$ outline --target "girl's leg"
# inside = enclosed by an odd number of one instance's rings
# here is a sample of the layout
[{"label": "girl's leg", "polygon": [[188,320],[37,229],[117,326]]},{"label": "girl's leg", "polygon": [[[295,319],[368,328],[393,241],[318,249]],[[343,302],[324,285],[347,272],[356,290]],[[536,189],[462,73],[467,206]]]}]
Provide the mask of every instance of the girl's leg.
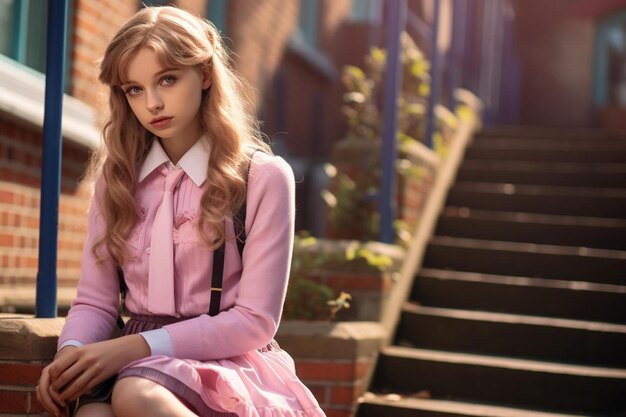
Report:
[{"label": "girl's leg", "polygon": [[127,377],[118,381],[114,387],[112,397],[112,406],[115,417],[134,417],[143,415],[154,417],[198,417],[193,412],[182,403],[176,395],[164,387],[150,380],[139,377]]},{"label": "girl's leg", "polygon": [[107,403],[91,403],[80,407],[76,413],[75,417],[114,417],[113,411],[111,405]]}]

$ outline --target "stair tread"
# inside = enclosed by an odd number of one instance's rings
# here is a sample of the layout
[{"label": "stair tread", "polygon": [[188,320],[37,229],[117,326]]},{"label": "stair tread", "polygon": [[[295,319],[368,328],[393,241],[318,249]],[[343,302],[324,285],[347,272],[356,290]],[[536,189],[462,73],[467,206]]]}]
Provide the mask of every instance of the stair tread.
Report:
[{"label": "stair tread", "polygon": [[626,334],[626,325],[591,321],[577,320],[559,318],[505,313],[499,313],[486,311],[457,309],[424,306],[413,303],[406,303],[403,308],[403,312],[425,315],[452,318],[462,320],[485,321],[516,324],[531,325],[549,327],[574,329],[587,331],[602,332],[609,332]]},{"label": "stair tread", "polygon": [[538,172],[543,171],[551,173],[568,173],[581,175],[581,172],[590,173],[621,173],[626,174],[626,164],[615,162],[600,163],[596,162],[568,162],[546,161],[505,161],[501,160],[472,158],[463,160],[460,169],[500,170],[530,172]]},{"label": "stair tread", "polygon": [[501,241],[497,240],[474,239],[462,237],[458,237],[435,235],[430,240],[429,244],[442,245],[460,247],[471,249],[480,249],[519,252],[560,255],[592,257],[614,259],[619,260],[626,259],[626,251],[607,249],[590,248],[577,246],[553,245],[522,242]]},{"label": "stair tread", "polygon": [[626,197],[626,188],[604,188],[577,186],[543,185],[502,183],[498,182],[463,181],[458,181],[452,186],[452,191],[459,191],[476,192],[508,195],[512,195],[516,194],[520,195],[543,196],[562,196],[618,198],[622,198]]},{"label": "stair tread", "polygon": [[482,138],[471,145],[472,149],[528,150],[544,151],[567,151],[571,150],[576,151],[582,150],[592,152],[597,151],[601,152],[606,151],[622,151],[626,150],[626,142],[605,141],[603,142],[579,141],[566,141],[555,139],[546,139],[539,141],[527,141],[511,138],[496,137],[494,138]]},{"label": "stair tread", "polygon": [[367,403],[371,404],[405,408],[435,412],[441,412],[456,413],[471,416],[494,417],[575,417],[576,415],[546,412],[524,409],[481,404],[457,401],[453,401],[433,399],[425,399],[401,396],[397,394],[388,395],[390,394],[383,395],[367,392],[359,399],[359,403]]},{"label": "stair tread", "polygon": [[577,128],[563,127],[536,126],[518,125],[497,125],[493,124],[484,127],[476,135],[478,139],[485,137],[514,137],[520,140],[544,140],[548,138],[557,138],[565,140],[592,140],[596,141],[611,140],[623,140],[623,135],[617,132],[610,132],[599,128],[575,127]]},{"label": "stair tread", "polygon": [[513,370],[546,373],[563,374],[584,377],[592,377],[612,379],[626,379],[626,369],[595,366],[567,364],[562,363],[515,358],[464,353],[396,346],[388,346],[381,351],[385,355],[417,360],[452,363],[464,365],[471,365],[496,368],[504,368]]},{"label": "stair tread", "polygon": [[626,286],[582,281],[551,279],[505,275],[449,270],[433,268],[422,268],[417,276],[426,276],[437,279],[469,281],[504,285],[527,286],[583,291],[590,291],[626,294]]},{"label": "stair tread", "polygon": [[619,219],[585,216],[561,215],[521,212],[476,209],[458,206],[445,206],[442,212],[442,217],[459,217],[464,218],[529,224],[552,225],[566,225],[610,228],[619,227],[626,228],[626,219]]}]

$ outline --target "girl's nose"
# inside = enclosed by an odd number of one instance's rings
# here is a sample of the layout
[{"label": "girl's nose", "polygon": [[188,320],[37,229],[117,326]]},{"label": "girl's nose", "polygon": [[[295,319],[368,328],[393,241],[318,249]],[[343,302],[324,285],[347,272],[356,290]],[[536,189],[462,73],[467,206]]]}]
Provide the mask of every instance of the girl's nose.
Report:
[{"label": "girl's nose", "polygon": [[162,109],[163,107],[163,102],[159,94],[158,93],[153,91],[154,92],[148,92],[147,95],[147,107],[150,112],[156,112]]}]

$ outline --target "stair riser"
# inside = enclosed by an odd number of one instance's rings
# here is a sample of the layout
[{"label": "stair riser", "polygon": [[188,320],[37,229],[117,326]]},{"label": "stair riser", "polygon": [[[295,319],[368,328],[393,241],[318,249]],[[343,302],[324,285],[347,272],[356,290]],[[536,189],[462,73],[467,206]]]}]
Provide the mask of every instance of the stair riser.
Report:
[{"label": "stair riser", "polygon": [[568,225],[533,224],[485,219],[477,219],[447,216],[441,216],[438,222],[435,234],[444,236],[465,237],[478,239],[525,242],[529,242],[541,244],[546,244],[622,250],[626,250],[626,227],[599,227]]},{"label": "stair riser", "polygon": [[404,312],[397,335],[398,345],[408,341],[412,346],[420,348],[464,352],[489,355],[496,355],[552,361],[604,366],[626,367],[626,355],[623,355],[623,350],[626,345],[626,334],[609,332],[595,332],[578,329],[563,328],[515,323],[493,322],[424,315],[412,312]]},{"label": "stair riser", "polygon": [[581,291],[569,289],[511,285],[482,282],[448,280],[419,276],[415,280],[411,296],[412,300],[424,305],[437,307],[487,311],[529,315],[533,315],[626,324],[626,294],[591,291]]},{"label": "stair riser", "polygon": [[569,150],[565,149],[559,150],[546,150],[524,149],[515,150],[507,149],[489,149],[470,147],[465,152],[465,160],[478,159],[507,160],[514,161],[547,161],[570,162],[603,162],[618,163],[626,161],[626,153],[607,150],[598,150],[594,151],[580,150]]},{"label": "stair riser", "polygon": [[543,408],[563,412],[575,412],[583,410],[587,413],[602,413],[622,411],[626,408],[626,379],[616,379],[576,376],[543,372],[536,372],[505,368],[411,359],[381,355],[374,380],[374,389],[381,392],[414,393],[424,390],[429,390],[434,398],[445,398],[454,400],[483,402],[540,409]]},{"label": "stair riser", "polygon": [[[468,414],[449,413],[441,412],[436,412],[429,410],[419,410],[373,404],[364,403],[359,405],[356,417],[391,417],[389,416],[398,417],[469,417],[471,416]],[[473,414],[471,417],[477,417]]]},{"label": "stair riser", "polygon": [[605,188],[617,188],[626,186],[626,173],[569,173],[547,172],[523,172],[511,170],[487,169],[480,169],[464,168],[462,165],[457,175],[457,180],[464,181],[492,182],[499,183],[524,184],[545,185],[568,186],[598,187]]},{"label": "stair riser", "polygon": [[458,190],[453,187],[448,195],[446,205],[451,206],[467,207],[477,209],[536,213],[616,218],[626,218],[626,198],[614,197],[595,197],[536,195],[511,194],[511,195],[471,191]]},{"label": "stair riser", "polygon": [[493,274],[545,278],[577,280],[622,285],[626,284],[624,273],[626,269],[626,260],[568,255],[561,255],[524,252],[518,252],[490,249],[471,248],[443,245],[431,243],[427,248],[424,260],[424,267],[442,269]]}]

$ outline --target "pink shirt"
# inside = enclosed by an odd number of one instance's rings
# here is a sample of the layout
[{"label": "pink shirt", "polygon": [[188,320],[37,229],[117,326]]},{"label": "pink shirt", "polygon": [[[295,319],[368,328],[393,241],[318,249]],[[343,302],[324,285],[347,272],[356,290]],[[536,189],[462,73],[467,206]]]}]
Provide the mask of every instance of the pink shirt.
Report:
[{"label": "pink shirt", "polygon": [[[181,315],[198,317],[164,327],[171,341],[171,354],[176,357],[200,360],[220,359],[239,355],[267,344],[275,334],[280,320],[286,291],[293,243],[295,207],[293,171],[282,158],[256,152],[250,168],[248,183],[246,230],[247,239],[242,261],[239,256],[231,218],[226,219],[227,236],[221,311],[217,316],[208,317],[213,252],[203,243],[195,228],[208,162],[208,152],[199,140],[181,159],[178,164],[186,173],[174,194],[174,263],[176,312]],[[77,294],[59,339],[59,347],[72,339],[85,344],[107,339],[115,327],[119,295],[119,286],[113,260],[106,255],[103,264],[97,264],[90,252],[94,241],[102,232],[105,226],[97,205],[92,203],[88,218],[88,235],[83,252],[82,269]],[[141,168],[135,196],[138,211],[136,223],[128,239],[129,258],[123,265],[128,292],[126,299],[126,310],[138,314],[148,314],[147,290],[151,232],[156,212],[162,199],[165,175],[171,163],[158,141],[154,141],[150,152]],[[102,181],[96,185],[96,199],[102,194]],[[102,254],[109,255],[102,246]]]}]

